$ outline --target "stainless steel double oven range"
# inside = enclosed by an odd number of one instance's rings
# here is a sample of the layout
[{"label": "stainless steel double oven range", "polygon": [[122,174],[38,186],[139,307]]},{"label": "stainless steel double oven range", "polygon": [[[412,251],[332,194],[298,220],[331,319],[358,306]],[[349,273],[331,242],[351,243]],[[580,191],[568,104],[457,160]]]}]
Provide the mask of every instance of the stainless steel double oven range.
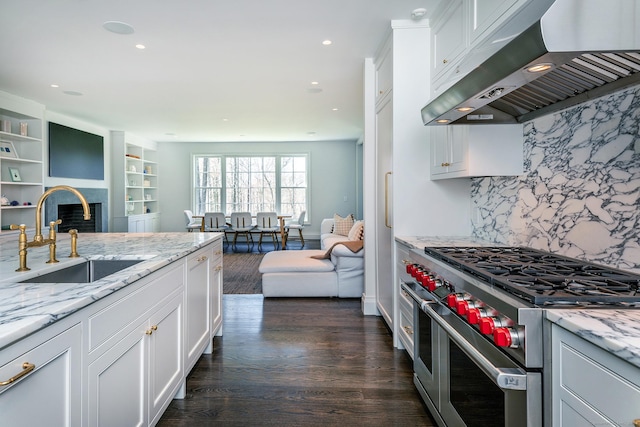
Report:
[{"label": "stainless steel double oven range", "polygon": [[640,304],[639,275],[527,248],[509,247],[426,247],[424,251],[412,250],[401,278],[401,288],[414,299],[414,383],[439,426],[483,426],[536,427],[550,424],[551,413],[543,408],[550,408],[550,360],[549,329],[543,320],[545,310],[557,308],[632,308]]}]

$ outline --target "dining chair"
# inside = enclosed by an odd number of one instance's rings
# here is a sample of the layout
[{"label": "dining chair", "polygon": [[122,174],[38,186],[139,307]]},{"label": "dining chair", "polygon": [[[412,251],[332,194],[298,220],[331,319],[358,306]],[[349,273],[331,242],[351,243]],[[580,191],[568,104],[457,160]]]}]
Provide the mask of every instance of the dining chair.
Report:
[{"label": "dining chair", "polygon": [[204,232],[220,232],[224,233],[224,239],[227,244],[229,244],[227,233],[230,229],[229,225],[226,223],[226,219],[224,213],[220,212],[206,212],[204,215]]},{"label": "dining chair", "polygon": [[302,232],[304,226],[304,222],[306,214],[306,211],[302,211],[299,216],[297,220],[291,222],[285,225],[285,233],[287,243],[291,238],[289,235],[289,230],[298,230],[299,238],[301,242],[301,250],[305,245],[304,238]]},{"label": "dining chair", "polygon": [[200,221],[193,218],[193,214],[191,210],[184,210],[184,213],[186,221],[186,228],[188,232],[192,232],[194,230],[200,230],[201,226],[201,222]]},{"label": "dining chair", "polygon": [[277,236],[280,232],[280,228],[278,216],[276,212],[258,212],[256,216],[257,224],[253,232],[259,232],[260,234],[258,245],[258,250],[261,251],[263,238],[266,235],[270,236],[272,240],[275,251],[278,247],[278,240]]},{"label": "dining chair", "polygon": [[232,250],[237,251],[237,240],[238,236],[244,236],[247,244],[247,252],[250,252],[253,247],[254,242],[251,233],[254,229],[254,226],[252,222],[252,217],[250,212],[235,212],[231,214],[230,221],[230,227],[229,232],[234,234],[232,245]]}]

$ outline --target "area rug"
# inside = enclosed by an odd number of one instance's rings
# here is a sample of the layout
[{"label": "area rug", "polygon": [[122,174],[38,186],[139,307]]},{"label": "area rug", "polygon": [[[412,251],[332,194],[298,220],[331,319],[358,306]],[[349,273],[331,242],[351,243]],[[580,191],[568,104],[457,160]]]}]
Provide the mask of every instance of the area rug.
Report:
[{"label": "area rug", "polygon": [[264,254],[256,253],[224,253],[223,258],[223,294],[262,294],[261,275],[258,270],[259,266]]}]

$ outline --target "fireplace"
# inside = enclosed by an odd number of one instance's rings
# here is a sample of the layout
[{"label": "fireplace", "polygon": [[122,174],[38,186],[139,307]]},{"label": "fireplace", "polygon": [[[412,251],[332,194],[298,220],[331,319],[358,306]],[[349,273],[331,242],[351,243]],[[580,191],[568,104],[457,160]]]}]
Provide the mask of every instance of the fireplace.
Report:
[{"label": "fireplace", "polygon": [[92,217],[90,221],[84,221],[82,206],[76,195],[67,191],[57,191],[49,195],[45,202],[45,222],[43,222],[43,227],[48,226],[49,222],[58,219],[64,220],[58,227],[58,232],[66,232],[73,227],[80,232],[108,232],[108,189],[86,188],[76,188],[85,198],[90,207]]},{"label": "fireplace", "polygon": [[62,220],[62,223],[58,225],[57,231],[60,233],[67,232],[72,229],[75,229],[79,232],[91,233],[94,232],[102,232],[102,226],[101,213],[102,209],[100,203],[89,203],[89,207],[91,215],[89,220],[84,220],[84,210],[81,204],[58,204],[58,219]]}]

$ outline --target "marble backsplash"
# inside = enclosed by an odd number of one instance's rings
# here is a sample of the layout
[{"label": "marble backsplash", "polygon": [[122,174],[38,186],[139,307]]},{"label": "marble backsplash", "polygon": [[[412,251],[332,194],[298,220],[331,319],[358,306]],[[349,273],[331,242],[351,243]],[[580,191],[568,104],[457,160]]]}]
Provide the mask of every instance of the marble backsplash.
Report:
[{"label": "marble backsplash", "polygon": [[635,86],[609,96],[593,100],[572,108],[527,122],[524,126],[524,145],[525,173],[517,177],[486,177],[473,179],[471,188],[473,237],[510,245],[526,246],[640,273],[640,86]]}]

